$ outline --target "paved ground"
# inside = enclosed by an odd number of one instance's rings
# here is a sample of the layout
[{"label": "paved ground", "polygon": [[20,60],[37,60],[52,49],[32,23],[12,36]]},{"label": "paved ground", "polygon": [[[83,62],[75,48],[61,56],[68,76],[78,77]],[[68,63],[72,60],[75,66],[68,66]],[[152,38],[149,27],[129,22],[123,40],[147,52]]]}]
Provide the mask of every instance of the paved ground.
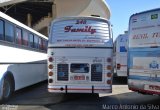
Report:
[{"label": "paved ground", "polygon": [[[113,110],[117,109],[122,110],[126,110],[130,109],[131,110],[135,109],[139,110],[139,109],[143,110],[148,109],[152,110],[152,109],[156,110],[160,110],[160,97],[158,96],[142,95],[128,90],[127,83],[126,79],[122,78],[124,79],[116,79],[116,81],[114,81],[113,88],[113,93],[111,94],[83,94],[67,94],[69,95],[61,94],[52,94],[47,92],[47,82],[44,82],[16,92],[12,98],[6,103],[0,106],[0,110],[51,110],[70,110],[71,108],[75,110],[104,110],[102,109],[109,110]],[[12,108],[10,109],[7,108]]]}]

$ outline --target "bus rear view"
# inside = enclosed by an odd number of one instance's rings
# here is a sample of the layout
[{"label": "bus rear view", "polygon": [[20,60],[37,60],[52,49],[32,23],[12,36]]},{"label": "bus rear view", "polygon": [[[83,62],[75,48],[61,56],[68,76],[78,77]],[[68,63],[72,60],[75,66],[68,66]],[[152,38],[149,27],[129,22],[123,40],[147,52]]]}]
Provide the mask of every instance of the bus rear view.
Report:
[{"label": "bus rear view", "polygon": [[111,30],[109,22],[107,20],[98,18],[90,17],[67,17],[65,18],[60,18],[53,21],[51,25],[49,41],[48,50],[48,73],[49,77],[48,82],[48,92],[65,93],[112,93],[112,63],[113,45],[113,41],[111,35]]},{"label": "bus rear view", "polygon": [[129,89],[135,91],[145,94],[160,94],[160,9],[153,9],[155,10],[151,10],[139,13],[132,15],[130,19],[129,34],[129,70],[128,83]]},{"label": "bus rear view", "polygon": [[127,57],[128,41],[128,34],[126,30],[125,34],[120,34],[116,39],[114,43],[114,47],[115,63],[115,72],[114,76],[117,77],[127,77]]}]

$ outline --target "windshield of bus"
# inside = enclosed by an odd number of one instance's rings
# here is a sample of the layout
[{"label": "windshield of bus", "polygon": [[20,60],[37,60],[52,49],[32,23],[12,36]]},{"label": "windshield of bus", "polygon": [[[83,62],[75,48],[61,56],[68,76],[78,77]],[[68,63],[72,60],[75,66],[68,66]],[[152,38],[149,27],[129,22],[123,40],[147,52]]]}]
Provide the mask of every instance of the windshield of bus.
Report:
[{"label": "windshield of bus", "polygon": [[79,46],[91,47],[94,46],[103,46],[110,45],[111,43],[110,30],[110,26],[107,20],[98,19],[88,18],[73,18],[71,19],[66,19],[53,22],[51,29],[50,40],[49,44],[51,44],[55,46],[68,46],[66,47],[74,46],[72,47]]}]

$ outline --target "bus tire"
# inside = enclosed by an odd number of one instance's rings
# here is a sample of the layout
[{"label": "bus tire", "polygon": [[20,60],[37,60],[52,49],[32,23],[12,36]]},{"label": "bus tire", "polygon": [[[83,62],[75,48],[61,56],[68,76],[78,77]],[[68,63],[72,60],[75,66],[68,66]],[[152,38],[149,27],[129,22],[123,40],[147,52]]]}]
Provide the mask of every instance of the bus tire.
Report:
[{"label": "bus tire", "polygon": [[2,93],[2,101],[4,102],[8,100],[12,95],[14,91],[14,81],[12,75],[6,75],[4,78],[3,84],[2,88],[3,86],[2,90],[3,88]]}]

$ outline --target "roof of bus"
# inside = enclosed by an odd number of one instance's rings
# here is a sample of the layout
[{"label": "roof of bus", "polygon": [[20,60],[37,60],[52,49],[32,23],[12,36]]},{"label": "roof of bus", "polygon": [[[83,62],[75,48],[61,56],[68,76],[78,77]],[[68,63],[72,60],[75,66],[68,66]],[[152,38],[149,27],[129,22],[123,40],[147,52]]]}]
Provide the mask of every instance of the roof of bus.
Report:
[{"label": "roof of bus", "polygon": [[109,23],[110,25],[110,23],[107,19],[100,17],[96,17],[92,16],[94,17],[90,16],[80,16],[82,17],[78,16],[68,16],[70,17],[65,17],[57,18],[51,22],[55,22],[67,20],[81,19],[90,19],[97,20]]},{"label": "roof of bus", "polygon": [[45,39],[47,39],[49,38],[40,33],[25,25],[20,22],[5,14],[1,12],[0,13],[0,18],[6,19],[7,20],[13,23],[18,25],[18,26],[22,27],[27,30],[34,33],[39,36],[40,36]]},{"label": "roof of bus", "polygon": [[123,38],[127,38],[128,40],[128,33],[123,33],[125,34],[119,34],[116,38],[114,42],[118,40],[119,39]]},{"label": "roof of bus", "polygon": [[131,17],[135,15],[142,14],[150,12],[156,11],[160,10],[160,8],[156,8],[154,9],[148,10],[137,13],[136,13],[132,15],[131,16]]}]

